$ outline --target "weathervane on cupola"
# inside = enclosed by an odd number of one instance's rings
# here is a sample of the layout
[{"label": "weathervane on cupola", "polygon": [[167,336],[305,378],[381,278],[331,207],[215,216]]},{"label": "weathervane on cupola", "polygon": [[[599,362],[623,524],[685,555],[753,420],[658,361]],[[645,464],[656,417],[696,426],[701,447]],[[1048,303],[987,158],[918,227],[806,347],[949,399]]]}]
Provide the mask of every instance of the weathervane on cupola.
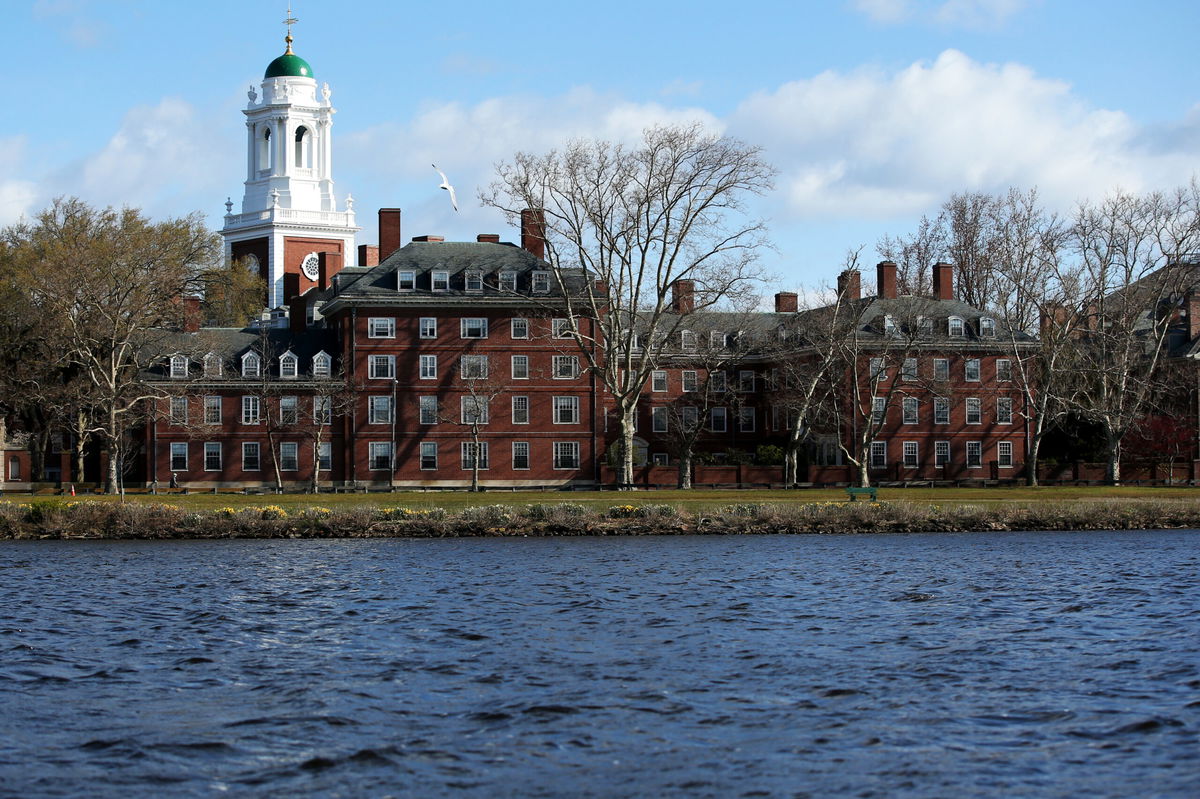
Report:
[{"label": "weathervane on cupola", "polygon": [[294,55],[292,48],[293,38],[291,34],[291,27],[299,21],[298,19],[293,17],[289,1],[287,13],[287,18],[283,21],[287,28],[287,34],[285,38],[286,46],[285,55]]}]

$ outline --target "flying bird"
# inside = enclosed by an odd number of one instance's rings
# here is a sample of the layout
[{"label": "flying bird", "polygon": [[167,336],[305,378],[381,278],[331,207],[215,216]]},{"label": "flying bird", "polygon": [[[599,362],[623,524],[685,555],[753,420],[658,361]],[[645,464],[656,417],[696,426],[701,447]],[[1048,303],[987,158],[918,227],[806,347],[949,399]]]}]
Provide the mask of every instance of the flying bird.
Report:
[{"label": "flying bird", "polygon": [[442,181],[439,187],[440,188],[448,191],[452,206],[455,211],[458,211],[454,186],[450,185],[446,176],[434,163],[433,168],[437,171]]}]

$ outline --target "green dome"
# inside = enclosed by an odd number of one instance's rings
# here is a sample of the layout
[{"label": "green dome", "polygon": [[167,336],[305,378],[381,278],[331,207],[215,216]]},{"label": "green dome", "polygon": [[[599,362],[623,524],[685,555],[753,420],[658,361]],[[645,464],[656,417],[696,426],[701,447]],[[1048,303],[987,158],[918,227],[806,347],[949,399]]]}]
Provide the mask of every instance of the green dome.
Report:
[{"label": "green dome", "polygon": [[312,69],[305,60],[291,52],[287,52],[270,62],[265,72],[264,79],[280,77],[299,77],[310,78],[314,77]]}]

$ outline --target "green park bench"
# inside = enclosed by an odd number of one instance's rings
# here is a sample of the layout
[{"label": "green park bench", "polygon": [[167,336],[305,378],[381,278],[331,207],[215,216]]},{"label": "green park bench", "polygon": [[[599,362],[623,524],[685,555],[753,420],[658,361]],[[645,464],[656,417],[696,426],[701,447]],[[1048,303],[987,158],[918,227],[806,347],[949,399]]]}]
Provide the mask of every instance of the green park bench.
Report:
[{"label": "green park bench", "polygon": [[845,490],[851,502],[857,501],[859,497],[868,497],[871,502],[877,502],[877,487],[859,487],[847,486]]}]

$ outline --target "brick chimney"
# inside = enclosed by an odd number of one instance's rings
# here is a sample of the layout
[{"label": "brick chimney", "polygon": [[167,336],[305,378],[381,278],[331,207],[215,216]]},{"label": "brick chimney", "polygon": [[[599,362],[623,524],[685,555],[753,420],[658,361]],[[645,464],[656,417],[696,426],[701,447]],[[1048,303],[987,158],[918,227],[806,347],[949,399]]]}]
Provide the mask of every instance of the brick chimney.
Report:
[{"label": "brick chimney", "polygon": [[402,246],[401,227],[401,209],[395,208],[379,209],[378,216],[379,238],[379,252],[378,256],[380,261],[384,260]]},{"label": "brick chimney", "polygon": [[694,311],[695,303],[694,292],[696,283],[692,280],[677,280],[671,284],[672,294],[671,310],[678,314],[688,314]]},{"label": "brick chimney", "polygon": [[412,241],[419,243],[441,243],[445,241],[444,236],[434,235],[424,235],[413,237]]},{"label": "brick chimney", "polygon": [[283,275],[283,304],[289,304],[292,298],[300,294],[300,274],[291,272],[288,272]]},{"label": "brick chimney", "polygon": [[798,294],[791,292],[780,292],[775,294],[775,313],[794,313],[798,311]]},{"label": "brick chimney", "polygon": [[945,300],[954,299],[953,290],[953,265],[945,262],[938,262],[933,267],[933,293],[935,298],[939,300]]},{"label": "brick chimney", "polygon": [[877,296],[881,298],[886,298],[893,299],[897,297],[897,263],[890,261],[883,261],[877,264]]},{"label": "brick chimney", "polygon": [[306,298],[302,295],[291,298],[289,302],[289,326],[290,330],[293,335],[298,335],[304,332],[307,327],[307,311],[308,303]]},{"label": "brick chimney", "polygon": [[856,269],[848,269],[839,274],[837,284],[839,297],[845,300],[857,300],[861,298],[861,273]]},{"label": "brick chimney", "polygon": [[498,244],[500,240],[500,234],[477,234],[477,243],[493,243]]},{"label": "brick chimney", "polygon": [[523,209],[521,213],[521,247],[543,261],[545,257],[545,218],[543,209]]},{"label": "brick chimney", "polygon": [[197,333],[201,325],[201,300],[197,297],[184,297],[182,300],[182,328],[184,333]]},{"label": "brick chimney", "polygon": [[319,262],[319,267],[318,288],[323,291],[329,288],[333,275],[341,271],[344,265],[343,254],[336,252],[322,252],[318,254]]},{"label": "brick chimney", "polygon": [[358,245],[358,265],[362,267],[373,267],[378,265],[380,261],[380,248],[376,245]]},{"label": "brick chimney", "polygon": [[1189,340],[1193,340],[1200,336],[1200,294],[1194,291],[1189,291],[1185,297],[1185,310],[1187,318],[1186,320]]}]

